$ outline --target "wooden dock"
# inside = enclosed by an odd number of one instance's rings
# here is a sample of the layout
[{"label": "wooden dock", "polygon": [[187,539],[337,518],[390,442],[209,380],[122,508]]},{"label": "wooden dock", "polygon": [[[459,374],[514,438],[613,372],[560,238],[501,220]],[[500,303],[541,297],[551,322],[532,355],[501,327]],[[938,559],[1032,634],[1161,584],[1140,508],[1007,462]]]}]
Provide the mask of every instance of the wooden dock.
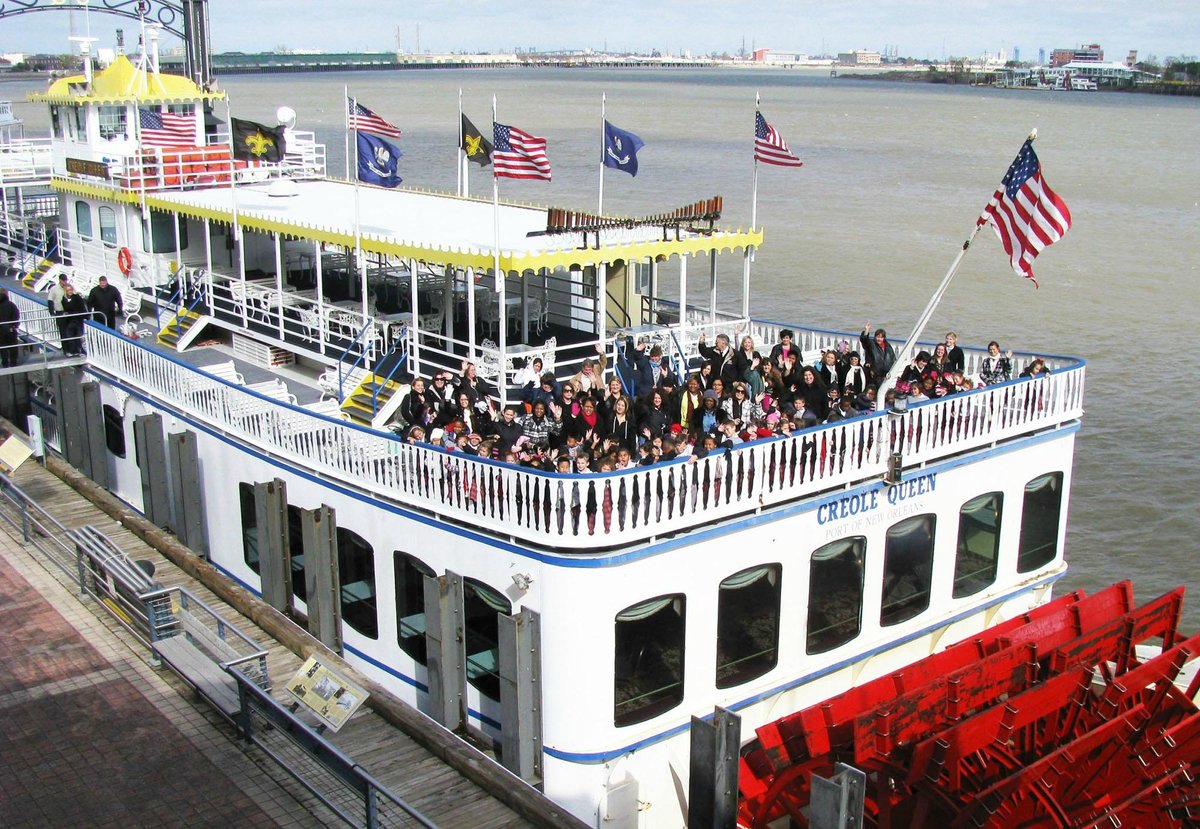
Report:
[{"label": "wooden dock", "polygon": [[[582,824],[488,758],[386,693],[374,683],[343,663],[336,666],[371,691],[371,698],[338,733],[327,732],[324,736],[384,785],[440,827],[578,827]],[[230,583],[214,585],[215,592],[187,571],[205,573],[214,569],[200,558],[176,564],[179,549],[159,550],[158,536],[174,540],[59,459],[50,458],[45,468],[30,459],[12,476],[16,485],[69,529],[91,524],[135,560],[148,560],[155,566],[154,579],[166,586],[182,586],[219,611],[223,617],[268,650],[274,698],[286,705],[292,701],[283,690],[284,681],[296,672],[308,654],[323,651],[319,643],[293,622],[287,636],[291,649],[251,620],[282,616],[243,589]],[[236,604],[249,604],[249,615],[242,615],[227,601],[233,594]],[[407,730],[397,726],[397,719],[408,724]],[[237,739],[232,728],[227,729],[230,740]],[[296,647],[307,640],[308,647]]]}]

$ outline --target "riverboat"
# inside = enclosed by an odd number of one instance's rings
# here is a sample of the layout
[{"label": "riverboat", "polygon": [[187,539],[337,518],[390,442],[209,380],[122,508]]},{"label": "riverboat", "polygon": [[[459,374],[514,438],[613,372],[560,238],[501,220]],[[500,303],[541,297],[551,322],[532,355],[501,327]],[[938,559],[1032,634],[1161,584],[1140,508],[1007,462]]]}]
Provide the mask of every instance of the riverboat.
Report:
[{"label": "riverboat", "polygon": [[[869,688],[875,702],[923,687],[896,677],[949,653],[924,683],[967,669],[962,643],[996,642],[1047,615],[1080,616],[1049,601],[1066,568],[1063,553],[1074,447],[1083,412],[1084,360],[1043,354],[1049,373],[757,441],[703,457],[590,475],[557,474],[405,441],[390,428],[411,377],[474,372],[499,406],[518,399],[515,374],[534,358],[561,380],[601,351],[608,380],[631,337],[659,345],[681,375],[699,365],[699,339],[737,333],[768,349],[789,327],[808,363],[848,335],[750,318],[751,253],[764,242],[763,230],[724,228],[717,198],[641,218],[599,216],[338,180],[326,175],[324,147],[282,113],[286,152],[277,162],[244,161],[219,117],[225,93],[158,72],[154,51],[56,82],[32,99],[50,107],[51,138],[5,148],[3,234],[24,335],[59,347],[43,292],[63,273],[85,293],[103,275],[124,294],[125,324],[115,329],[87,321],[83,364],[29,390],[48,443],[129,505],[175,533],[228,577],[295,619],[392,693],[447,727],[485,740],[505,766],[593,827],[693,826],[705,800],[729,805],[731,788],[712,785],[695,735],[706,723],[741,723],[717,768],[740,768],[740,820],[750,826],[808,822],[811,776],[834,772],[834,752],[821,749],[805,711]],[[145,131],[170,116],[192,131],[175,145],[150,144]],[[699,261],[711,301],[702,307],[687,302],[690,268]],[[718,285],[740,287],[740,310],[717,308]],[[50,188],[54,210],[18,194]],[[968,348],[967,372],[975,373],[986,351]],[[787,762],[802,732],[807,761]],[[1134,613],[1121,590],[1109,613]],[[982,644],[971,665],[993,663]]]}]

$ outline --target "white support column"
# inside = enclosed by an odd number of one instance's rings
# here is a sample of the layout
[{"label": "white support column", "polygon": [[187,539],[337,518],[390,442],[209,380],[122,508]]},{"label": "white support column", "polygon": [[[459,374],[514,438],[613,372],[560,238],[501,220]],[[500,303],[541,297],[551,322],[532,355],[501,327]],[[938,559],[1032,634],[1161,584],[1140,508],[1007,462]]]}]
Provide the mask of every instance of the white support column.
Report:
[{"label": "white support column", "polygon": [[466,272],[467,280],[466,290],[468,312],[467,316],[468,330],[467,334],[468,350],[467,359],[474,360],[476,356],[477,327],[476,310],[475,273],[473,268],[468,268]]},{"label": "white support column", "polygon": [[465,285],[468,279],[466,271],[461,271],[456,267],[452,269],[446,266],[445,271],[446,278],[445,283],[446,296],[445,297],[443,317],[443,329],[447,341],[454,339],[454,322],[456,307],[454,287],[456,281],[462,279]]},{"label": "white support column", "polygon": [[717,251],[714,249],[710,251],[709,297],[710,307],[710,323],[715,324],[717,321]]},{"label": "white support column", "polygon": [[598,345],[604,346],[607,341],[607,262],[602,262],[597,267],[597,295],[596,320],[595,324]]},{"label": "white support column", "polygon": [[521,292],[521,328],[522,342],[529,343],[529,299],[528,284],[526,276],[523,272],[520,276]]},{"label": "white support column", "polygon": [[315,298],[318,323],[318,350],[323,351],[327,340],[326,333],[327,329],[324,305],[323,282],[323,257],[318,247],[316,258],[316,293]]},{"label": "white support column", "polygon": [[750,267],[753,255],[753,246],[748,246],[744,249],[743,258],[742,289],[742,309],[741,314],[744,319],[749,320],[750,316]]},{"label": "white support column", "polygon": [[649,260],[650,269],[650,277],[649,288],[650,300],[648,304],[651,317],[648,321],[644,316],[641,320],[641,324],[657,323],[656,303],[658,296],[659,277],[658,268],[658,262],[656,258],[652,256]]},{"label": "white support column", "polygon": [[276,278],[275,312],[278,318],[278,335],[280,340],[284,340],[284,324],[282,294],[284,289],[283,284],[285,275],[284,270],[283,245],[280,233],[274,233],[275,244]]},{"label": "white support column", "polygon": [[506,364],[508,319],[506,293],[507,288],[506,284],[507,272],[501,270],[496,272],[497,286],[497,292],[495,297],[489,298],[498,301],[499,330],[498,334],[499,368],[497,382],[499,392],[501,409],[507,406],[507,379]]},{"label": "white support column", "polygon": [[688,260],[686,255],[679,255],[679,317],[678,324],[681,332],[686,324],[687,314],[687,268]]},{"label": "white support column", "polygon": [[[205,244],[205,266],[210,275],[213,269],[211,235],[211,220],[206,217],[203,221]],[[212,301],[211,294],[208,300]]]}]

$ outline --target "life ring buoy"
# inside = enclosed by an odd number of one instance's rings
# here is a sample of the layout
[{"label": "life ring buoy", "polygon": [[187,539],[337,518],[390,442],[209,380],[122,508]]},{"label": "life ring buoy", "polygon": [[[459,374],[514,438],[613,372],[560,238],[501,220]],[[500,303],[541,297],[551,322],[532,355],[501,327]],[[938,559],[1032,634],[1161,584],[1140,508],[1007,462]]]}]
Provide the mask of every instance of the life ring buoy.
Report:
[{"label": "life ring buoy", "polygon": [[122,274],[128,276],[132,268],[133,264],[131,253],[127,247],[121,247],[117,255],[117,265]]}]

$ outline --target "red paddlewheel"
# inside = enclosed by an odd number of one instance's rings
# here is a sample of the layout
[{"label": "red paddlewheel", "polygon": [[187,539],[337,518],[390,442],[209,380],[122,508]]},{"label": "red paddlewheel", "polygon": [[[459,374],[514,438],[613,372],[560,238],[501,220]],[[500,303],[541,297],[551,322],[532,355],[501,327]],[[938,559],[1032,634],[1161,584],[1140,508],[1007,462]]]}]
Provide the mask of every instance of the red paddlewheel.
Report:
[{"label": "red paddlewheel", "polygon": [[[1200,827],[1200,711],[1193,701],[1200,689],[1200,672],[1186,691],[1176,684],[1185,667],[1200,656],[1200,636],[1180,640],[1178,630],[1183,588],[1135,609],[1127,581],[1092,596],[1073,593],[900,670],[759,728],[741,757],[739,823],[748,828],[806,826],[812,776],[830,777],[838,761],[854,765],[868,774],[864,814],[867,825],[888,829],[904,827],[1024,827]],[[1139,660],[1137,645],[1150,646]]]}]

